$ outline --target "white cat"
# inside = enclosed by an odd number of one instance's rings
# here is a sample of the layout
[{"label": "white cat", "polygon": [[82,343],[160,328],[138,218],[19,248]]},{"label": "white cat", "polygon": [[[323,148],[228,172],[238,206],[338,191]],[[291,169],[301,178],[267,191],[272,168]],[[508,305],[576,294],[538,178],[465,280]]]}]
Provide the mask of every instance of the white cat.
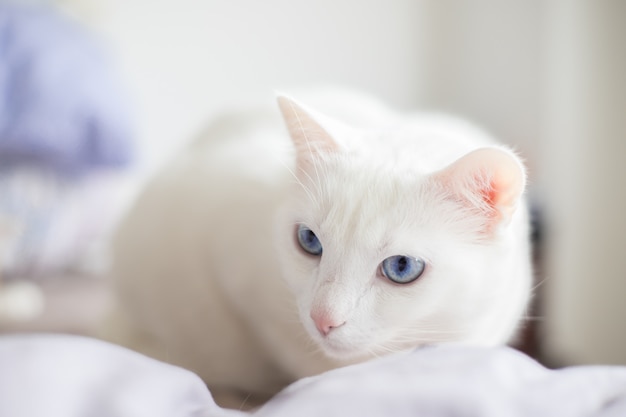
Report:
[{"label": "white cat", "polygon": [[315,111],[285,96],[277,97],[284,124],[277,108],[228,115],[215,122],[202,138],[187,149],[147,187],[119,231],[115,246],[115,276],[119,289],[121,316],[150,338],[151,347],[139,346],[137,333],[121,342],[199,373],[221,404],[233,405],[250,395],[249,404],[266,399],[290,382],[338,366],[423,345],[452,342],[491,346],[509,341],[528,301],[531,280],[527,213],[524,203],[525,169],[515,154],[491,141],[484,133],[459,120],[442,116],[393,113],[371,98],[344,92],[311,94],[307,104],[316,104]]}]

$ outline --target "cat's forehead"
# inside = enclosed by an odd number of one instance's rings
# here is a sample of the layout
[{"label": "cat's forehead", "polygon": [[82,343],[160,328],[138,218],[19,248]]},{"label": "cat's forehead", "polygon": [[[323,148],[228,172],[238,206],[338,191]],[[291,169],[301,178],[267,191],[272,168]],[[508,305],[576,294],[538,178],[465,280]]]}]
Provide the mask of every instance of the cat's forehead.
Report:
[{"label": "cat's forehead", "polygon": [[[381,130],[363,132],[345,142],[344,154],[337,155],[337,159],[342,162],[336,164],[337,172],[343,172],[349,176],[360,171],[367,173],[372,173],[374,177],[385,177],[402,181],[406,179],[420,179],[446,167],[460,157],[472,150],[472,146],[459,142],[456,137],[444,137],[432,132],[415,132],[408,130]],[[334,161],[332,155],[330,160],[332,165]]]},{"label": "cat's forehead", "polygon": [[409,173],[395,170],[393,164],[365,167],[344,163],[328,169],[317,190],[318,208],[311,207],[312,215],[322,231],[332,230],[336,237],[351,240],[376,241],[380,244],[399,228],[414,228],[427,223],[431,216],[428,201],[426,184],[427,176],[416,172]]}]

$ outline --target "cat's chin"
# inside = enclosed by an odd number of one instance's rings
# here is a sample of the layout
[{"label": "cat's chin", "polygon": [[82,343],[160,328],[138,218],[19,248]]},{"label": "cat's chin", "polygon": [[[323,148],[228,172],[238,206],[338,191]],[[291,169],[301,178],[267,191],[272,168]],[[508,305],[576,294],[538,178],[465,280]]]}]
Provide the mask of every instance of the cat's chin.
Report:
[{"label": "cat's chin", "polygon": [[374,355],[371,352],[360,347],[356,347],[353,345],[340,342],[331,338],[325,338],[321,340],[318,340],[318,344],[325,355],[331,359],[343,362],[349,362],[347,363],[357,362],[368,359]]}]

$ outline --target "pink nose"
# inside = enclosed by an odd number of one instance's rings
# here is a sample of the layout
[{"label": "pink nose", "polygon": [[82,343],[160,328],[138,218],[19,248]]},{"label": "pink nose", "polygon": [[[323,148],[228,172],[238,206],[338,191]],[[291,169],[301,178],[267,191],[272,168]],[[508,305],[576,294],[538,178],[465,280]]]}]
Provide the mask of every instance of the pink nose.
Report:
[{"label": "pink nose", "polygon": [[314,322],[316,327],[321,335],[325,336],[329,334],[332,329],[340,327],[345,324],[345,320],[339,319],[326,312],[312,311],[310,315]]}]

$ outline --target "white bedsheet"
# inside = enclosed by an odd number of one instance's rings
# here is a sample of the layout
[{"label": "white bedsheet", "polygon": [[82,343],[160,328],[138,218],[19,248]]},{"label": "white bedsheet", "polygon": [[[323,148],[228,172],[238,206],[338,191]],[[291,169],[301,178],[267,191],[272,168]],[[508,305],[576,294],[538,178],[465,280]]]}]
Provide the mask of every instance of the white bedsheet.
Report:
[{"label": "white bedsheet", "polygon": [[371,416],[470,417],[546,416],[555,417],[594,416],[611,417],[626,416],[626,367],[575,367],[554,371],[546,369],[527,357],[509,348],[486,349],[453,347],[427,348],[333,371],[294,383],[255,413],[225,410],[216,406],[203,383],[191,372],[150,359],[122,348],[87,338],[57,335],[0,336],[0,417],[117,417],[177,417],[246,417]]}]

